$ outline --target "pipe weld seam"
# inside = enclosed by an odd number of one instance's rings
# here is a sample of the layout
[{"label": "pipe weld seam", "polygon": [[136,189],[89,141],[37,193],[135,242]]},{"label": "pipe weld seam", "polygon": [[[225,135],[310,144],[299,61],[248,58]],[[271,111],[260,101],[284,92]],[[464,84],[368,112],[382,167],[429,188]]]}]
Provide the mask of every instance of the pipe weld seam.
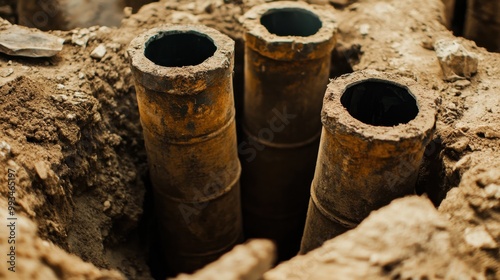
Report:
[{"label": "pipe weld seam", "polygon": [[254,141],[265,146],[273,148],[282,149],[294,149],[306,146],[311,144],[315,142],[320,138],[321,134],[321,130],[315,135],[312,137],[304,141],[293,143],[279,143],[267,141],[255,136],[247,129],[245,125],[242,125],[242,128],[245,134]]},{"label": "pipe weld seam", "polygon": [[190,140],[178,140],[175,138],[169,138],[159,133],[151,131],[146,127],[142,128],[147,130],[152,134],[154,134],[165,139],[164,142],[168,144],[181,146],[184,145],[192,145],[205,142],[217,137],[219,135],[223,134],[235,121],[235,117],[234,112],[232,116],[231,116],[229,121],[227,122],[221,127],[216,130],[203,135],[194,137],[189,139]]},{"label": "pipe weld seam", "polygon": [[339,217],[334,214],[331,213],[323,207],[321,205],[318,200],[314,191],[312,191],[311,194],[311,200],[314,204],[319,212],[332,222],[335,222],[347,228],[351,229],[356,227],[359,223],[347,220]]}]

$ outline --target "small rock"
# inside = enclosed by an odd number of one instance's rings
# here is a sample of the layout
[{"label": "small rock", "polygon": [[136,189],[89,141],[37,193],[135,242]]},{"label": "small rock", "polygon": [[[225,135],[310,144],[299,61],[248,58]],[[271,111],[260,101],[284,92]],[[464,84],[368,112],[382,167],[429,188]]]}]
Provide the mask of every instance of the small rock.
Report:
[{"label": "small rock", "polygon": [[83,30],[87,31],[82,33],[82,31],[79,32],[72,35],[72,43],[76,45],[82,46],[86,46],[87,43],[90,38],[88,31],[89,30],[83,29]]},{"label": "small rock", "polygon": [[16,25],[11,25],[7,29],[0,31],[0,52],[4,53],[8,55],[30,57],[52,57],[61,51],[63,47],[64,39],[41,31],[35,31],[35,29],[30,29]]},{"label": "small rock", "polygon": [[106,53],[106,46],[104,44],[100,44],[91,52],[90,56],[93,58],[98,59],[102,59]]},{"label": "small rock", "polygon": [[107,48],[111,49],[115,52],[117,52],[119,49],[120,51],[121,45],[122,44],[116,43],[109,43],[105,45]]},{"label": "small rock", "polygon": [[11,147],[7,142],[3,141],[1,141],[0,144],[0,158],[5,158],[11,154]]},{"label": "small rock", "polygon": [[39,162],[35,163],[35,169],[37,173],[40,178],[40,179],[45,180],[48,178],[48,168],[45,162],[41,161],[37,161]]},{"label": "small rock", "polygon": [[459,80],[457,81],[453,83],[455,84],[453,84],[455,88],[460,90],[465,88],[467,87],[472,83],[468,80]]},{"label": "small rock", "polygon": [[111,202],[108,200],[106,200],[103,205],[104,206],[103,211],[104,211],[108,210],[111,206]]},{"label": "small rock", "polygon": [[125,7],[123,11],[124,13],[124,18],[128,18],[133,14],[133,10],[132,7]]},{"label": "small rock", "polygon": [[0,72],[0,76],[4,77],[4,78],[8,77],[14,73],[14,69],[12,68],[9,68],[5,69]]},{"label": "small rock", "polygon": [[467,78],[468,79],[477,72],[478,64],[478,57],[474,53],[470,52],[461,44],[456,40],[442,39],[435,42],[434,48],[442,69],[446,81],[454,81]]},{"label": "small rock", "polygon": [[70,113],[66,115],[66,119],[70,121],[75,120],[76,118],[76,114],[72,113]]},{"label": "small rock", "polygon": [[421,46],[425,49],[430,50],[434,50],[433,41],[431,39],[427,39],[422,41]]},{"label": "small rock", "polygon": [[99,27],[98,31],[102,33],[109,33],[111,32],[111,28],[110,28],[106,26],[102,26],[100,27]]},{"label": "small rock", "polygon": [[61,102],[68,100],[68,96],[63,94],[60,94],[56,95],[51,95],[51,98],[56,101]]},{"label": "small rock", "polygon": [[498,244],[494,241],[490,234],[488,233],[484,227],[483,227],[477,226],[479,227],[471,228],[466,228],[465,230],[464,237],[466,242],[471,246],[482,249],[494,249],[498,248]]},{"label": "small rock", "polygon": [[369,24],[361,24],[359,28],[360,34],[363,36],[365,36],[369,34],[370,26]]},{"label": "small rock", "polygon": [[62,90],[66,88],[65,87],[63,84],[57,84],[57,88],[58,90]]},{"label": "small rock", "polygon": [[82,79],[81,80],[85,78],[85,74],[83,72],[79,72],[78,77],[80,78],[78,79]]},{"label": "small rock", "polygon": [[494,184],[488,184],[484,189],[486,194],[489,198],[500,199],[500,185]]},{"label": "small rock", "polygon": [[73,96],[76,98],[81,99],[87,99],[87,95],[85,93],[81,92],[77,92],[79,91],[75,92],[74,92]]},{"label": "small rock", "polygon": [[459,153],[463,152],[468,146],[469,142],[469,139],[465,137],[461,138],[454,143],[447,147]]},{"label": "small rock", "polygon": [[101,121],[102,119],[100,114],[99,113],[95,113],[92,118],[92,121],[95,123],[97,123]]}]

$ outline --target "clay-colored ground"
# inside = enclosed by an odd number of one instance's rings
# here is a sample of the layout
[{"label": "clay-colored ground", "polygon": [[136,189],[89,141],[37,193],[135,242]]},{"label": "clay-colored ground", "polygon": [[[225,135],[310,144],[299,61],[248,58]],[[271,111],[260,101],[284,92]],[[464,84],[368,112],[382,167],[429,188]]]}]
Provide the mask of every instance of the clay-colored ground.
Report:
[{"label": "clay-colored ground", "polygon": [[[146,263],[155,225],[151,213],[146,161],[133,86],[126,53],[127,45],[134,36],[151,27],[168,23],[202,23],[218,29],[236,39],[235,95],[241,94],[242,56],[242,31],[237,18],[259,1],[197,1],[163,1],[145,6],[140,12],[124,20],[120,28],[100,27],[50,32],[66,40],[63,51],[51,59],[30,59],[0,55],[0,191],[0,219],[6,223],[9,169],[15,170],[19,249],[16,273],[8,272],[8,262],[0,260],[0,279],[47,279],[62,278],[89,279],[120,278],[116,271],[131,279],[151,279],[151,273]],[[454,273],[488,279],[500,279],[499,251],[500,233],[500,81],[500,54],[491,53],[462,38],[455,38],[444,26],[444,7],[439,0],[361,0],[335,12],[339,27],[338,44],[332,73],[343,73],[350,70],[372,69],[395,72],[417,80],[437,97],[439,111],[436,134],[426,153],[418,189],[426,193],[439,208],[433,209],[428,201],[409,199],[382,210],[355,231],[339,237],[323,247],[342,266],[328,265],[331,261],[309,255],[279,266],[276,273],[266,273],[266,279],[280,279],[279,274],[305,266],[315,271],[301,270],[296,279],[316,279],[362,268],[365,274],[348,274],[350,279],[396,279],[408,277],[446,278],[445,264],[454,263]],[[478,72],[468,81],[445,82],[433,45],[437,39],[456,39],[479,58]],[[0,256],[6,256],[9,232],[4,225],[0,229]],[[108,53],[99,60],[90,57],[90,52],[100,44],[105,44]],[[362,228],[382,236],[370,236],[373,243],[380,242],[380,246],[360,246],[366,233]],[[399,207],[410,207],[405,219],[395,215],[393,223],[382,221],[394,213],[402,212]],[[397,261],[372,259],[376,252],[383,252]],[[422,222],[433,226],[432,230],[415,225]],[[389,228],[392,237],[388,242],[383,235]],[[0,21],[0,29],[6,28],[10,23]],[[100,271],[96,268],[117,270],[114,272]],[[341,244],[354,244],[346,250]],[[64,251],[77,256],[67,257]]]}]

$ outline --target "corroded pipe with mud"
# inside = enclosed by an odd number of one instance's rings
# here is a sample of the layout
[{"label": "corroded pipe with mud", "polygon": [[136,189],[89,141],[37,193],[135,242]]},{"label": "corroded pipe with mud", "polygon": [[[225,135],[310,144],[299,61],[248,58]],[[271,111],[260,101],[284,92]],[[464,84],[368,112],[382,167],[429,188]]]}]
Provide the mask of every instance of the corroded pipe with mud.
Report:
[{"label": "corroded pipe with mud", "polygon": [[304,234],[301,246],[301,253],[306,253],[320,246],[324,242],[358,225],[370,212],[388,204],[393,199],[414,193],[418,171],[426,145],[430,142],[435,128],[436,114],[433,98],[413,80],[392,74],[369,71],[363,71],[340,77],[329,84],[323,103],[322,116],[323,129],[314,178],[311,189],[311,197]]},{"label": "corroded pipe with mud", "polygon": [[238,146],[243,167],[242,182],[242,201],[245,235],[249,238],[269,238],[277,243],[279,260],[285,260],[298,253],[306,215],[310,185],[313,176],[321,128],[320,115],[322,100],[329,76],[331,52],[334,48],[336,27],[330,11],[321,6],[314,6],[301,2],[280,1],[261,5],[252,8],[241,18],[245,28],[245,86],[243,123],[244,139]]},{"label": "corroded pipe with mud", "polygon": [[484,47],[490,51],[495,52],[500,52],[500,1],[496,0],[468,0],[467,5],[466,20],[464,32],[464,37],[475,41],[478,46]]},{"label": "corroded pipe with mud", "polygon": [[191,272],[215,260],[242,240],[242,228],[239,181],[241,169],[237,153],[234,100],[232,86],[232,75],[234,56],[234,41],[214,29],[203,26],[174,26],[153,29],[135,38],[130,44],[129,54],[136,87],[137,97],[155,198],[155,205],[169,267],[176,272]]}]

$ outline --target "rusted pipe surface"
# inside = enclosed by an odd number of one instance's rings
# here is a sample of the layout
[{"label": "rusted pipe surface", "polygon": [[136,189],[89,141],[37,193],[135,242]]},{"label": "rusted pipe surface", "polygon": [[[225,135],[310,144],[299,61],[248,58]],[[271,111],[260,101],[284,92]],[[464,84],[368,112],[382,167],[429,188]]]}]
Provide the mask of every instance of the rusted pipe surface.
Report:
[{"label": "rusted pipe surface", "polygon": [[363,71],[340,77],[329,84],[324,100],[322,112],[323,129],[314,178],[311,189],[311,199],[300,253],[305,253],[320,246],[323,242],[356,226],[374,210],[386,205],[395,198],[414,193],[418,170],[426,146],[431,139],[435,126],[436,113],[433,98],[413,80],[392,74],[384,74],[373,71]]},{"label": "rusted pipe surface", "polygon": [[444,15],[446,26],[450,29],[452,28],[452,24],[454,16],[455,10],[455,6],[456,0],[442,0],[442,1],[444,5]]},{"label": "rusted pipe surface", "polygon": [[216,259],[242,240],[242,226],[240,200],[239,179],[241,169],[237,154],[232,79],[234,43],[230,38],[211,28],[197,25],[180,26],[175,25],[153,29],[139,36],[131,42],[129,50],[131,65],[135,80],[137,96],[154,193],[157,212],[169,265],[175,272],[192,272]]},{"label": "rusted pipe surface", "polygon": [[123,10],[125,6],[124,0],[108,0],[104,1],[100,0],[18,0],[17,7],[19,24],[44,30],[70,30],[76,28],[80,28],[89,27],[97,25],[106,26],[119,26],[124,15]]},{"label": "rusted pipe surface", "polygon": [[496,52],[500,52],[500,1],[484,0],[468,0],[467,5],[466,20],[464,33],[464,37],[475,41],[478,46],[484,47],[490,51]]},{"label": "rusted pipe surface", "polygon": [[241,18],[245,29],[245,85],[243,127],[245,138],[239,145],[239,149],[243,167],[242,182],[242,199],[245,235],[249,238],[268,238],[277,242],[279,260],[289,259],[298,252],[306,214],[310,185],[312,179],[321,129],[320,115],[322,100],[328,81],[330,66],[330,55],[335,43],[336,26],[331,14],[322,7],[299,2],[282,1],[255,6]]}]

